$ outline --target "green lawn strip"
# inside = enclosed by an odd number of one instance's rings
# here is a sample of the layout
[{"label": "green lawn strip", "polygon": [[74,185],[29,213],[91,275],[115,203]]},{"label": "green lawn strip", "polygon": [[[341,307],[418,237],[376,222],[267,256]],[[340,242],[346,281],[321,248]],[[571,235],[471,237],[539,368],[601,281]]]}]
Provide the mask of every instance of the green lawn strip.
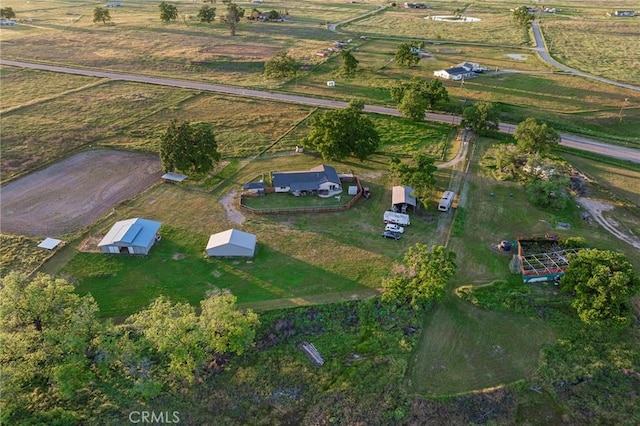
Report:
[{"label": "green lawn strip", "polygon": [[412,392],[429,395],[448,394],[492,387],[517,381],[534,373],[537,368],[540,348],[544,345],[553,342],[553,331],[542,320],[517,314],[481,310],[450,296],[429,315],[409,376],[409,388]]}]

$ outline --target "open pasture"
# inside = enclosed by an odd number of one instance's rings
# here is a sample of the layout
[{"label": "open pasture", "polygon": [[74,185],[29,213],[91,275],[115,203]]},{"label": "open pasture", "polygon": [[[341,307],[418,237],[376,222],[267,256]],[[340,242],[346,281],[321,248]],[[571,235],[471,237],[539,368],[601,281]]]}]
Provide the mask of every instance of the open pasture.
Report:
[{"label": "open pasture", "polygon": [[[640,18],[620,18],[604,16],[600,18],[587,20],[580,19],[559,21],[555,20],[544,20],[542,26],[547,45],[552,54],[557,60],[566,65],[589,73],[624,82],[640,85],[640,60],[638,54],[640,50]],[[638,102],[634,102],[634,107],[638,109]],[[636,91],[636,101],[638,96]]]}]

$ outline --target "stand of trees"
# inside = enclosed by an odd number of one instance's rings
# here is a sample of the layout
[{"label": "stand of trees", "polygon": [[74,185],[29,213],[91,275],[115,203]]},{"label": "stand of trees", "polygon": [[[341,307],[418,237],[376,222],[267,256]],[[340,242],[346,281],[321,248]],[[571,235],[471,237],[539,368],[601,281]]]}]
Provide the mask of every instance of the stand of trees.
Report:
[{"label": "stand of trees", "polygon": [[221,17],[226,24],[230,31],[230,36],[235,36],[240,21],[244,15],[245,10],[234,3],[228,2],[227,4],[225,14]]},{"label": "stand of trees", "polygon": [[427,305],[429,303],[440,301],[444,296],[445,286],[449,279],[454,275],[456,268],[455,260],[456,256],[454,252],[449,250],[442,246],[434,246],[430,249],[424,244],[419,243],[408,249],[404,256],[401,271],[383,282],[382,300],[388,302],[407,303],[416,308]]},{"label": "stand of trees", "polygon": [[198,19],[199,17],[200,22],[206,23],[210,23],[214,21],[215,20],[216,12],[216,8],[212,7],[208,5],[203,5],[200,9],[197,15]]},{"label": "stand of trees", "polygon": [[410,42],[406,42],[399,45],[396,51],[395,58],[396,63],[401,66],[405,66],[409,68],[413,66],[413,65],[417,65],[420,60],[419,50],[425,47],[423,43]]},{"label": "stand of trees", "polygon": [[217,151],[217,143],[214,136],[212,126],[207,123],[193,123],[186,121],[179,123],[173,119],[160,140],[160,157],[165,171],[176,171],[188,174],[202,175],[210,171],[216,162],[220,159],[220,155]]},{"label": "stand of trees", "polygon": [[498,130],[499,117],[500,115],[496,104],[484,101],[479,102],[463,109],[462,124],[466,126],[470,126],[476,134],[483,135],[493,131]]},{"label": "stand of trees", "polygon": [[96,23],[101,22],[104,24],[111,21],[110,13],[109,12],[108,8],[104,7],[97,7],[94,9],[93,18],[93,22]]},{"label": "stand of trees", "polygon": [[544,155],[549,153],[554,147],[559,145],[560,137],[556,131],[545,123],[540,123],[534,118],[528,117],[523,122],[519,123],[514,133],[514,137],[517,143],[518,148],[522,153],[529,154],[538,153]]},{"label": "stand of trees", "polygon": [[412,159],[411,163],[402,163],[398,157],[392,157],[389,165],[389,169],[392,174],[399,179],[401,185],[406,185],[414,188],[416,197],[421,200],[428,200],[435,186],[435,173],[437,169],[434,158],[418,152]]},{"label": "stand of trees", "polygon": [[512,17],[513,21],[519,26],[526,28],[528,28],[535,19],[535,17],[529,10],[527,6],[520,6],[514,9],[513,8]]},{"label": "stand of trees", "polygon": [[303,144],[313,148],[321,154],[324,160],[341,160],[349,156],[353,156],[362,162],[378,150],[380,139],[373,123],[367,116],[362,114],[364,104],[360,101],[351,101],[347,108],[339,110],[334,110],[313,116],[310,121],[311,130],[308,136],[303,140]]},{"label": "stand of trees", "polygon": [[438,79],[426,80],[418,77],[414,77],[408,81],[400,81],[391,86],[390,91],[391,98],[398,103],[397,107],[405,117],[415,121],[423,121],[426,109],[432,109],[437,102],[446,101],[449,99],[447,90]]},{"label": "stand of trees", "polygon": [[0,17],[3,18],[8,19],[12,19],[16,17],[16,15],[12,7],[2,7],[4,8],[0,8]]},{"label": "stand of trees", "polygon": [[272,58],[266,61],[264,75],[268,78],[274,78],[279,79],[292,77],[296,76],[300,67],[299,63],[285,51],[280,51]]},{"label": "stand of trees", "polygon": [[150,401],[167,390],[180,390],[211,373],[218,367],[217,360],[221,355],[242,354],[253,345],[258,318],[251,310],[238,310],[233,294],[218,291],[210,294],[201,302],[199,313],[190,305],[172,302],[160,296],[146,309],[129,317],[122,326],[98,320],[98,306],[90,295],[78,296],[73,285],[62,279],[40,274],[32,278],[13,272],[3,277],[0,286],[0,360],[2,371],[0,390],[2,395],[0,420],[5,424],[80,424],[97,418],[82,417],[88,415],[104,419],[119,415],[125,400]]},{"label": "stand of trees", "polygon": [[160,13],[160,17],[161,21],[166,23],[177,20],[178,16],[178,10],[176,6],[163,1],[159,5]]},{"label": "stand of trees", "polygon": [[576,254],[571,256],[569,266],[560,282],[560,290],[575,295],[572,304],[582,321],[589,324],[611,324],[615,326],[626,326],[631,323],[633,316],[630,301],[640,290],[640,276],[634,274],[632,266],[623,254],[617,252],[592,249],[580,251]]},{"label": "stand of trees", "polygon": [[342,60],[342,65],[340,71],[343,76],[350,78],[355,76],[359,63],[359,62],[354,56],[351,51],[347,49],[340,50],[340,56]]}]

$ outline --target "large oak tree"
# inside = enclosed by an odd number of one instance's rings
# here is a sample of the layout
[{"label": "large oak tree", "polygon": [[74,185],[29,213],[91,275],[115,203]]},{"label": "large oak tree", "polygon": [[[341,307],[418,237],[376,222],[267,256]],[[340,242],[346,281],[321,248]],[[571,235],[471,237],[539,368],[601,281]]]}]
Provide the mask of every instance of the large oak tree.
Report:
[{"label": "large oak tree", "polygon": [[173,119],[160,139],[160,156],[165,170],[183,172],[181,173],[200,175],[209,172],[220,158],[217,148],[217,143],[214,136],[212,126],[207,123],[193,123],[186,121],[179,123]]},{"label": "large oak tree", "polygon": [[352,155],[362,162],[378,150],[380,139],[372,120],[361,112],[364,106],[362,102],[352,101],[348,108],[329,111],[313,116],[310,121],[311,127],[310,135],[303,139],[303,144],[313,148],[321,154],[324,160],[341,160]]},{"label": "large oak tree", "polygon": [[423,121],[426,109],[433,109],[436,103],[442,101],[446,101],[449,99],[447,90],[438,79],[426,80],[418,77],[414,77],[407,81],[401,81],[397,82],[391,86],[390,91],[391,98],[398,103],[398,108],[404,116],[414,121]]},{"label": "large oak tree", "polygon": [[514,138],[516,139],[518,148],[522,153],[530,154],[539,153],[544,155],[550,152],[554,146],[558,145],[560,141],[560,136],[556,131],[545,123],[539,123],[535,118],[529,117],[518,124],[514,133]]}]

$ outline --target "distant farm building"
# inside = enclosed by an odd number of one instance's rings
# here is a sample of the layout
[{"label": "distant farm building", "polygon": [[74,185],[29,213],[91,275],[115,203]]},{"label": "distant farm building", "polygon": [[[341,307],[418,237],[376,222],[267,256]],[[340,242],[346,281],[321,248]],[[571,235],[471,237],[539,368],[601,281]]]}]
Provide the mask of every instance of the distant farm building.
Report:
[{"label": "distant farm building", "polygon": [[622,10],[618,10],[618,11],[613,12],[613,16],[618,17],[633,17],[636,15],[635,11]]},{"label": "distant farm building", "polygon": [[135,218],[116,222],[98,245],[103,253],[122,254],[140,254],[147,255],[152,247],[159,238],[158,233],[161,223],[151,220],[140,218]]},{"label": "distant farm building", "polygon": [[434,71],[434,76],[445,79],[457,81],[464,79],[472,78],[477,77],[477,74],[473,71],[467,69],[461,66],[457,67],[446,69],[442,70]]},{"label": "distant farm building", "polygon": [[342,183],[334,167],[326,165],[320,165],[308,171],[276,172],[271,173],[272,182],[275,192],[288,192],[296,196],[314,194],[324,198],[330,197],[338,194],[342,192]]},{"label": "distant farm building", "polygon": [[211,235],[206,248],[206,254],[210,257],[253,257],[255,252],[256,244],[256,235],[233,229],[226,231]]},{"label": "distant farm building", "polygon": [[408,208],[415,210],[417,206],[417,201],[415,195],[414,196],[415,191],[413,188],[406,186],[394,186],[392,189],[392,210],[396,212],[406,213]]}]

